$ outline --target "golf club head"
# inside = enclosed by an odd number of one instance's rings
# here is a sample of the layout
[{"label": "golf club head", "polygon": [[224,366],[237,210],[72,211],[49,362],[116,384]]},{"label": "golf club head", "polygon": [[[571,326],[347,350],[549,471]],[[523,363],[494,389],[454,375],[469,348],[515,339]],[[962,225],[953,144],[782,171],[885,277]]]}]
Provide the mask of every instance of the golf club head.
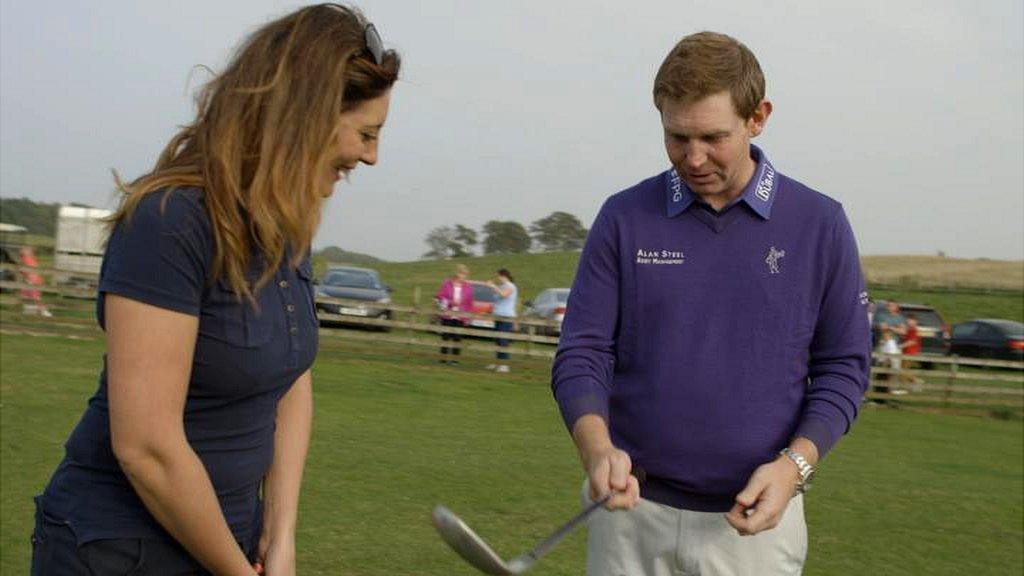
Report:
[{"label": "golf club head", "polygon": [[498,575],[510,575],[519,574],[528,569],[532,562],[526,561],[522,558],[517,558],[506,564],[471,528],[451,511],[443,506],[439,505],[434,508],[432,516],[435,527],[445,542],[468,563],[485,574]]}]

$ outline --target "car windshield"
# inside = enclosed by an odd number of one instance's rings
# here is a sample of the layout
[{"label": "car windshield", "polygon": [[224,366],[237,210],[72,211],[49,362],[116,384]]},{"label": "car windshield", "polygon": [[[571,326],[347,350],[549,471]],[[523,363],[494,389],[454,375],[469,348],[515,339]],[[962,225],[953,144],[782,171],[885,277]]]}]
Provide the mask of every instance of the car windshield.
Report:
[{"label": "car windshield", "polygon": [[920,310],[910,309],[904,311],[904,316],[908,317],[912,315],[917,318],[918,325],[927,327],[940,328],[943,326],[943,322],[938,313],[932,310]]},{"label": "car windshield", "polygon": [[564,304],[567,302],[570,292],[569,290],[559,290],[555,291],[555,295],[556,299],[559,304]]},{"label": "car windshield", "polygon": [[329,272],[324,281],[324,285],[329,286],[369,289],[377,289],[380,287],[376,278],[370,273],[364,271],[350,270],[335,270]]},{"label": "car windshield", "polygon": [[497,301],[498,296],[494,290],[485,284],[472,283],[473,291],[473,297],[475,301],[492,303]]}]

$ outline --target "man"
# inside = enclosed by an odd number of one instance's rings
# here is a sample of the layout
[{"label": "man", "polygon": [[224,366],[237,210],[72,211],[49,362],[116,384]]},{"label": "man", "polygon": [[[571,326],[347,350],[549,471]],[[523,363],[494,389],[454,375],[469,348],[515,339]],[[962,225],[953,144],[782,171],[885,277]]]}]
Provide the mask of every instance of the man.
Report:
[{"label": "man", "polygon": [[815,465],[853,423],[868,381],[870,340],[862,275],[852,232],[840,204],[777,172],[751,139],[761,133],[772,110],[758,61],[746,47],[728,36],[706,32],[683,38],[668,55],[655,77],[654,95],[672,168],[607,199],[597,217],[582,253],[553,370],[552,388],[587,473],[590,499],[615,491],[611,501],[591,520],[587,562],[589,575],[799,574],[807,546],[801,493],[809,484]]}]

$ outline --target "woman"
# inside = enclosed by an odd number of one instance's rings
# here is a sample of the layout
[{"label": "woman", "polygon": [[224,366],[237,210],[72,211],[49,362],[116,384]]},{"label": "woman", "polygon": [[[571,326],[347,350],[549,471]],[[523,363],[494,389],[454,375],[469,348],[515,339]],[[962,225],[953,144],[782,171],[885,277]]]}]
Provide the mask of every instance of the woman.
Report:
[{"label": "woman", "polygon": [[295,573],[295,532],[300,483],[310,435],[312,408],[310,367],[317,351],[317,324],[312,297],[309,249],[324,203],[336,182],[361,163],[372,165],[377,161],[377,143],[400,66],[396,53],[383,50],[375,30],[355,10],[335,5],[317,5],[299,10],[260,28],[247,39],[226,69],[201,90],[196,119],[169,142],[151,172],[120,188],[126,195],[114,217],[100,278],[96,315],[106,333],[107,351],[99,388],[66,445],[66,455],[37,503],[32,574],[203,573],[274,576]]},{"label": "woman", "polygon": [[[513,331],[516,314],[516,304],[518,292],[511,273],[505,268],[498,270],[496,279],[488,283],[499,299],[494,303],[493,315],[501,319],[496,321],[496,330],[503,334]],[[488,366],[488,368],[507,374],[510,370],[508,363],[510,356],[505,350],[496,352],[497,363]],[[497,338],[497,347],[506,348],[510,345],[508,338]]]},{"label": "woman", "polygon": [[[474,305],[473,291],[472,286],[467,280],[469,273],[468,267],[463,264],[457,264],[454,277],[445,280],[440,287],[435,297],[439,309],[443,311],[458,311],[472,313]],[[461,335],[454,333],[442,332],[441,336],[444,343],[451,341],[455,344],[450,347],[442,346],[440,350],[442,355],[440,363],[458,365],[457,357],[460,355],[461,349],[458,343],[461,342]],[[440,319],[443,325],[453,327],[465,327],[466,317],[441,315]],[[449,349],[453,359],[448,360]]]}]

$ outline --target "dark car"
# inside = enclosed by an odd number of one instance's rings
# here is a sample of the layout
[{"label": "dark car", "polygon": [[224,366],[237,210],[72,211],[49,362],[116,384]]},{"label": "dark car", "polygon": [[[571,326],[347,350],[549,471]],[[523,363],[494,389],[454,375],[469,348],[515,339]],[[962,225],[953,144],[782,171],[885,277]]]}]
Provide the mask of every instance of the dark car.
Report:
[{"label": "dark car", "polygon": [[[944,355],[949,351],[949,327],[935,308],[926,305],[911,303],[897,303],[904,323],[911,314],[916,317],[922,345],[921,353]],[[873,342],[877,342],[883,325],[892,325],[898,323],[887,309],[890,301],[880,300],[875,302],[876,308],[872,322]]]},{"label": "dark car", "polygon": [[957,324],[953,327],[950,354],[968,357],[1024,361],[1024,323],[999,319],[976,319]]},{"label": "dark car", "polygon": [[[18,259],[15,257],[16,251],[13,247],[5,246],[0,246],[0,263],[16,267],[19,263]],[[7,283],[15,283],[19,282],[19,277],[17,272],[10,268],[5,268],[0,271],[0,281]],[[8,291],[8,288],[0,288],[0,291]]]},{"label": "dark car", "polygon": [[570,292],[570,288],[550,288],[542,291],[531,301],[525,302],[523,317],[527,318],[540,319],[557,322],[557,326],[547,327],[539,327],[537,332],[559,336]]},{"label": "dark car", "polygon": [[[390,295],[391,288],[382,283],[377,271],[370,269],[342,266],[330,266],[321,282],[316,287],[316,312],[343,316],[368,318],[391,319],[391,312],[388,308],[391,302]],[[356,302],[340,303],[322,300],[326,298],[351,300]],[[321,323],[339,321],[336,319],[321,319]]]}]

